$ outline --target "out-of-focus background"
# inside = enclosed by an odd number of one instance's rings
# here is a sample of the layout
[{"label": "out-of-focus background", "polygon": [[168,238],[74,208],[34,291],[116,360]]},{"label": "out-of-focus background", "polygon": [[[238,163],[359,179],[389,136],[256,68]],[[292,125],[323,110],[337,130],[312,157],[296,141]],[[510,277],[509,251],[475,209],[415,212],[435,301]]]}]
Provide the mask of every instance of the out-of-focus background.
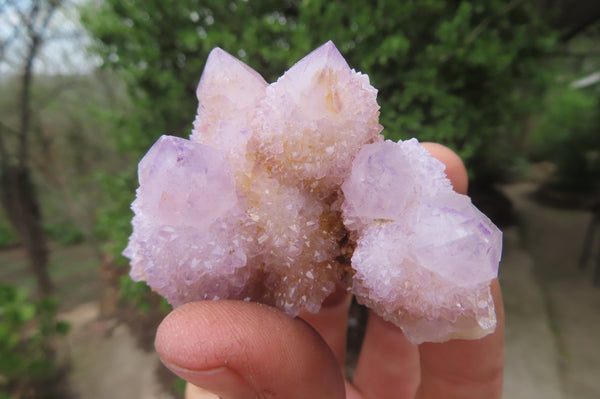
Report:
[{"label": "out-of-focus background", "polygon": [[[600,2],[593,0],[426,0],[422,1],[296,0],[181,0],[0,0],[0,365],[0,398],[181,398],[182,383],[163,369],[151,347],[156,326],[170,308],[143,285],[129,280],[127,263],[121,254],[130,233],[137,163],[160,134],[189,135],[197,104],[194,93],[209,51],[217,45],[247,63],[272,82],[303,55],[331,38],[353,68],[369,75],[378,95],[385,135],[393,140],[413,137],[447,144],[461,155],[468,168],[472,200],[505,231],[505,250],[500,273],[507,313],[507,357],[505,391],[506,398],[600,398],[600,286],[600,242]],[[364,311],[354,307],[349,351],[356,354]]]}]

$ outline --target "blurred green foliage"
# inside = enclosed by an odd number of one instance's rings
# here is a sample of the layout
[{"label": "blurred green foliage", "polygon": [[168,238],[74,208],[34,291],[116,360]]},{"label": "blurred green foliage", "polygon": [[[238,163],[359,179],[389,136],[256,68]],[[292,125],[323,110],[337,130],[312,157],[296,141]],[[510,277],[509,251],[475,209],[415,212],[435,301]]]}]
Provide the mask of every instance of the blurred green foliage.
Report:
[{"label": "blurred green foliage", "polygon": [[187,134],[196,104],[192,96],[208,53],[214,46],[220,46],[249,64],[271,80],[312,49],[330,39],[334,41],[351,66],[368,74],[379,91],[383,122],[388,137],[395,139],[413,137],[444,142],[459,150],[468,161],[476,152],[510,139],[520,118],[531,110],[535,94],[544,87],[544,76],[540,71],[540,56],[554,48],[555,36],[544,23],[543,17],[529,2],[479,1],[378,1],[367,5],[362,1],[208,1],[186,0],[166,7],[161,1],[126,1],[107,0],[86,12],[85,24],[99,41],[97,49],[109,67],[122,71],[136,100],[135,123],[152,128],[152,132],[137,129],[143,140],[135,134],[119,135],[124,147],[143,151],[162,133]]},{"label": "blurred green foliage", "polygon": [[56,363],[54,343],[55,338],[66,334],[69,329],[69,324],[56,320],[57,302],[51,298],[46,298],[39,301],[34,301],[29,298],[26,291],[5,283],[0,282],[0,397],[13,398],[57,398],[62,397],[59,388],[55,388],[63,370]]},{"label": "blurred green foliage", "polygon": [[545,111],[539,118],[535,127],[531,133],[531,141],[530,146],[533,159],[544,160],[552,162],[556,165],[556,172],[550,184],[555,189],[573,193],[590,193],[599,189],[600,173],[600,96],[592,90],[577,90],[564,86],[562,90],[548,97]]},{"label": "blurred green foliage", "polygon": [[528,137],[526,144],[528,160],[535,162],[540,161],[549,161],[555,168],[554,173],[543,184],[539,193],[540,198],[561,206],[589,206],[600,199],[600,82],[594,80],[600,69],[600,25],[596,24],[580,35],[563,44],[555,56],[545,63],[545,69],[551,76],[546,94],[539,107],[530,119]]},{"label": "blurred green foliage", "polygon": [[17,243],[18,239],[16,234],[14,230],[3,213],[3,210],[0,210],[0,249],[11,246]]},{"label": "blurred green foliage", "polygon": [[148,293],[148,287],[145,282],[136,282],[132,280],[127,276],[122,276],[119,280],[119,285],[121,289],[122,298],[133,303],[137,304],[138,309],[141,313],[146,314],[153,312],[165,316],[172,310],[172,306],[167,301],[164,297],[159,296],[158,294],[154,294],[154,298],[151,300],[147,297]]},{"label": "blurred green foliage", "polygon": [[102,58],[104,67],[117,72],[124,80],[134,105],[121,114],[112,136],[120,151],[129,155],[132,162],[117,174],[108,176],[104,189],[111,193],[112,204],[99,215],[98,227],[115,245],[109,249],[117,258],[130,231],[129,221],[132,215],[128,208],[136,182],[136,163],[161,134],[188,135],[197,105],[194,92],[209,51],[218,45],[250,65],[271,81],[312,49],[331,38],[354,69],[368,74],[373,85],[378,88],[382,122],[386,136],[393,139],[414,137],[443,143],[458,151],[466,162],[472,178],[490,184],[502,177],[516,155],[515,142],[521,134],[522,121],[538,102],[547,81],[540,59],[555,47],[555,35],[547,26],[543,15],[528,1],[450,1],[442,0],[410,1],[308,0],[258,1],[184,0],[167,4],[159,0],[105,0],[86,4],[83,10],[83,24],[96,39],[94,49]]},{"label": "blurred green foliage", "polygon": [[73,223],[68,221],[49,224],[44,225],[44,233],[48,239],[57,244],[62,246],[66,246],[80,243],[84,241],[85,236],[81,229]]},{"label": "blurred green foliage", "polygon": [[[522,133],[518,128],[536,105],[546,85],[547,77],[541,70],[542,57],[555,47],[555,35],[545,23],[544,15],[530,1],[429,1],[378,1],[374,7],[365,6],[363,2],[341,2],[307,1],[307,14],[302,14],[300,31],[310,37],[312,46],[327,34],[338,44],[351,65],[368,73],[374,86],[379,89],[379,101],[382,107],[381,122],[386,128],[384,135],[395,140],[416,137],[423,141],[435,141],[447,145],[457,151],[466,163],[472,180],[479,184],[491,184],[503,178],[517,154],[514,150],[515,142]],[[321,13],[332,18],[320,18]]]},{"label": "blurred green foliage", "polygon": [[[75,244],[83,240],[90,242],[100,241],[100,231],[96,231],[96,209],[103,208],[113,200],[102,186],[105,176],[114,175],[126,165],[135,165],[135,160],[126,159],[114,149],[114,143],[106,137],[116,126],[115,109],[126,112],[129,101],[120,79],[104,71],[95,71],[89,74],[53,75],[40,74],[34,79],[31,99],[35,111],[31,116],[32,135],[29,146],[33,180],[40,199],[44,224],[44,234],[57,245]],[[0,79],[0,119],[5,126],[18,126],[19,80],[14,78]],[[0,210],[0,247],[14,243],[17,237],[9,226],[4,210]],[[2,131],[6,153],[13,154],[17,152],[18,136],[9,130]]]}]

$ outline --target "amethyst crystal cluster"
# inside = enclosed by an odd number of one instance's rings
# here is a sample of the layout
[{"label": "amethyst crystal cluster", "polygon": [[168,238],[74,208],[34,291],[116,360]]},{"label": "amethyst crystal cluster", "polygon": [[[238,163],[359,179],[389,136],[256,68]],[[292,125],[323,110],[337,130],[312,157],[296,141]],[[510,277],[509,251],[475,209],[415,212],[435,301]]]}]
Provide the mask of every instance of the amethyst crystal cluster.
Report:
[{"label": "amethyst crystal cluster", "polygon": [[496,275],[501,252],[501,232],[463,196],[454,192],[444,173],[444,165],[429,155],[414,139],[397,143],[382,140],[376,89],[370,85],[368,77],[351,69],[332,42],[328,42],[295,64],[276,83],[268,84],[252,69],[217,47],[211,52],[197,90],[199,108],[190,140],[163,135],[140,162],[138,195],[132,206],[134,230],[124,254],[131,259],[131,278],[143,280],[175,306],[191,301],[227,298],[267,303],[295,317],[303,309],[317,313],[324,299],[341,285],[351,291],[358,299],[387,320],[399,326],[413,343],[481,337],[495,330],[496,320],[489,284]]}]

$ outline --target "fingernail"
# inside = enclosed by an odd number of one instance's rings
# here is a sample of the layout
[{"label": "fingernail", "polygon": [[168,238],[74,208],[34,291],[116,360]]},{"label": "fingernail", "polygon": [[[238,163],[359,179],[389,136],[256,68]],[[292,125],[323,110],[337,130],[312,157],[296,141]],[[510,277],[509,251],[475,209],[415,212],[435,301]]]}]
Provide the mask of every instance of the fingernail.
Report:
[{"label": "fingernail", "polygon": [[213,393],[224,399],[254,399],[256,396],[247,381],[234,371],[225,366],[215,368],[206,370],[193,370],[187,369],[171,364],[165,363],[165,366],[180,377],[194,385]]}]

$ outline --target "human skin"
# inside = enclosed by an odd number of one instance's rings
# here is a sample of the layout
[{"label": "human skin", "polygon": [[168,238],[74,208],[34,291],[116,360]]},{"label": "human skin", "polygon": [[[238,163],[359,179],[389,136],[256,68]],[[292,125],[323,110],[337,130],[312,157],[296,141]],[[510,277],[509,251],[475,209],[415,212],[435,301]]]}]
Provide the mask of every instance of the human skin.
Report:
[{"label": "human skin", "polygon": [[[504,356],[504,315],[499,284],[496,278],[491,284],[498,324],[495,332],[479,340],[453,340],[443,343],[426,343],[416,346],[407,341],[400,329],[374,314],[370,315],[353,382],[344,379],[347,323],[351,297],[343,291],[336,292],[326,300],[318,314],[306,313],[297,318],[291,318],[273,307],[240,301],[205,301],[186,304],[170,313],[158,328],[155,345],[163,363],[175,373],[189,382],[185,399],[197,399],[222,397],[228,399],[278,398],[287,399],[389,399],[488,399],[501,398]],[[459,157],[446,147],[433,143],[422,143],[427,150],[446,165],[446,173],[456,192],[466,194],[468,183],[465,167]]]}]

